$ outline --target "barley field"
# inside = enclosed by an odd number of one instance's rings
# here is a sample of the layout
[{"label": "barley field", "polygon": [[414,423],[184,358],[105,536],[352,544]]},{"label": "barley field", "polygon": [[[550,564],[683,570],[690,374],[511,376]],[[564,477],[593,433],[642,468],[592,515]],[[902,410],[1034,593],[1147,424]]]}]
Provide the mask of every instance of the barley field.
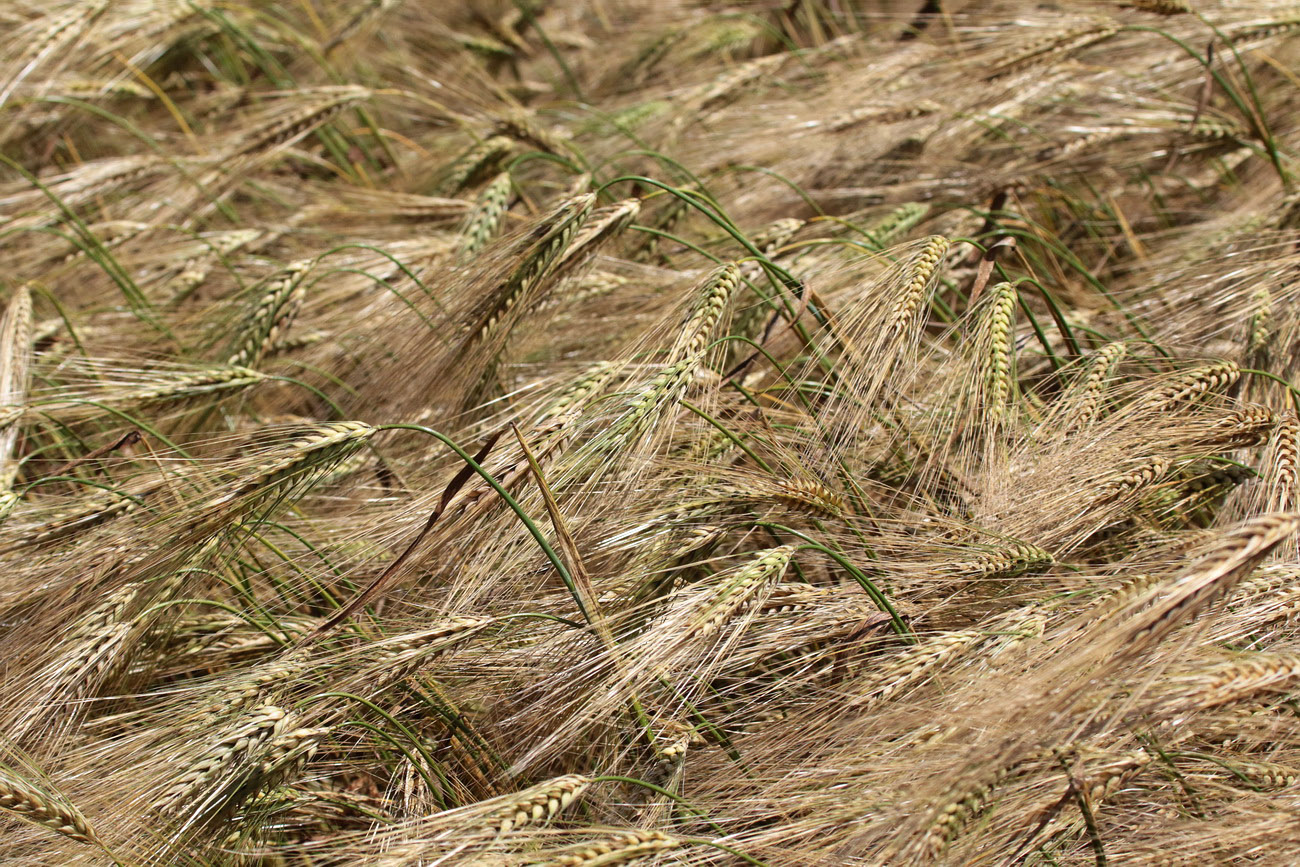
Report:
[{"label": "barley field", "polygon": [[1300,864],[1300,5],[1269,0],[732,0],[3,0],[0,30],[0,864],[217,867],[739,865],[1177,865]]}]

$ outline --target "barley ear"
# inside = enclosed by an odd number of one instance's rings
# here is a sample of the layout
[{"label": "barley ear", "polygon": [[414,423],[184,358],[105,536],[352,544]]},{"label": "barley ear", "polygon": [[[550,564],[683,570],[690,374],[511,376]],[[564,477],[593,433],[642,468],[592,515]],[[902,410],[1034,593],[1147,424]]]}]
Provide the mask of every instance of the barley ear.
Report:
[{"label": "barley ear", "polygon": [[10,511],[19,497],[12,489],[18,471],[18,463],[13,454],[20,428],[17,414],[26,403],[33,354],[32,339],[33,324],[31,295],[27,285],[22,285],[16,290],[0,323],[0,405],[12,414],[0,430],[0,519]]},{"label": "barley ear", "polygon": [[1153,590],[1154,604],[1126,628],[1123,646],[1126,657],[1136,657],[1160,641],[1179,625],[1196,616],[1208,606],[1228,592],[1243,579],[1277,546],[1300,531],[1300,513],[1284,512],[1263,515],[1243,522],[1228,532],[1185,573],[1170,586]]},{"label": "barley ear", "polygon": [[98,843],[98,839],[81,813],[66,799],[47,786],[39,786],[7,768],[0,768],[0,809],[13,813],[28,821],[51,829],[71,839],[85,843]]}]

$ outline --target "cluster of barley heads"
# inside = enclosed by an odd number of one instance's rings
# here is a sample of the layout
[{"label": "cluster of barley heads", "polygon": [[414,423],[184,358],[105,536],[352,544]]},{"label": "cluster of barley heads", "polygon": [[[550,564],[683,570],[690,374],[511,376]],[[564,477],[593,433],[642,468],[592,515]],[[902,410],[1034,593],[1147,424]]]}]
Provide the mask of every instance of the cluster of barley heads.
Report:
[{"label": "cluster of barley heads", "polygon": [[1300,857],[1300,8],[1271,0],[720,2],[716,0],[300,0],[14,0],[0,11],[0,865],[235,866],[615,865],[1282,864]]}]

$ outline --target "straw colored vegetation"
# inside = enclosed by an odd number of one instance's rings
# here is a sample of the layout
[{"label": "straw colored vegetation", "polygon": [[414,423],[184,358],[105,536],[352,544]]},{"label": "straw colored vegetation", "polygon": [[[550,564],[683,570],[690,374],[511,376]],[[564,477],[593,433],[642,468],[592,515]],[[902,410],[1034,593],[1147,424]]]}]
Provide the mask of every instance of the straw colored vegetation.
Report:
[{"label": "straw colored vegetation", "polygon": [[795,0],[292,0],[8,0],[0,14],[0,866],[239,867],[609,865],[1286,864],[1300,861],[1300,11],[1275,0]]}]

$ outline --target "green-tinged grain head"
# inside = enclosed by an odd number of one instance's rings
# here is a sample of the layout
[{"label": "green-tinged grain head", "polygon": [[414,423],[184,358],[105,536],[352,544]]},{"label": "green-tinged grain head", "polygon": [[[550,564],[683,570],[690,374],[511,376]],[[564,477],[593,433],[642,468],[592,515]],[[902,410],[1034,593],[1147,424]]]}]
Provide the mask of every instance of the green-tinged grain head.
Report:
[{"label": "green-tinged grain head", "polygon": [[1116,0],[1121,7],[1166,16],[1178,15],[1191,13],[1192,9],[1184,0]]},{"label": "green-tinged grain head", "polygon": [[935,235],[926,239],[923,246],[907,264],[907,278],[900,291],[884,329],[885,336],[893,340],[910,332],[917,314],[924,302],[951,242],[947,238]]},{"label": "green-tinged grain head", "polygon": [[755,233],[751,240],[754,246],[766,256],[776,255],[780,248],[787,244],[791,239],[802,227],[806,225],[806,221],[800,219],[787,217],[776,220],[759,232]]},{"label": "green-tinged grain head", "polygon": [[985,809],[994,790],[1012,773],[1013,769],[999,765],[981,772],[972,773],[950,786],[931,810],[928,824],[917,843],[916,852],[925,863],[935,863],[970,821]]},{"label": "green-tinged grain head", "polygon": [[[825,124],[829,130],[838,132],[868,123],[890,124],[925,116],[941,111],[943,107],[931,99],[919,99],[902,105],[874,105],[853,109],[828,119]],[[912,215],[919,209],[922,216],[929,209],[928,205],[917,203],[906,203],[868,229],[870,234],[881,247],[891,243],[918,221],[919,217],[913,220]],[[896,218],[901,218],[899,225],[911,223],[895,232],[890,225]]]},{"label": "green-tinged grain head", "polygon": [[481,342],[493,338],[506,318],[522,314],[536,302],[543,283],[590,215],[595,201],[595,195],[585,194],[565,201],[533,226],[518,247],[517,263],[498,287],[481,303],[477,326],[470,340]]},{"label": "green-tinged grain head", "polygon": [[366,649],[367,655],[373,655],[372,663],[375,668],[373,683],[395,682],[413,673],[421,667],[450,654],[482,632],[495,622],[493,618],[451,617],[434,626],[410,634],[400,635],[373,644]]},{"label": "green-tinged grain head", "polygon": [[801,511],[828,518],[839,518],[847,509],[847,499],[840,493],[817,479],[793,477],[788,479],[778,480],[766,494],[793,511]]},{"label": "green-tinged grain head", "polygon": [[1065,28],[1035,36],[1012,48],[1007,52],[991,61],[987,78],[992,79],[1016,73],[1057,60],[1065,59],[1073,52],[1105,40],[1119,32],[1120,28],[1116,22],[1104,16],[1099,16],[1087,23]]},{"label": "green-tinged grain head", "polygon": [[557,278],[568,276],[590,260],[604,244],[624,232],[640,214],[641,204],[638,199],[626,199],[619,202],[593,210],[555,261],[552,274]]},{"label": "green-tinged grain head", "polygon": [[664,234],[673,233],[678,227],[693,211],[688,199],[684,196],[666,196],[666,204],[655,210],[646,222],[657,231],[643,235],[632,257],[634,261],[649,262],[659,257],[661,247],[665,241]]},{"label": "green-tinged grain head", "polygon": [[1111,342],[1102,347],[1088,363],[1074,392],[1068,411],[1068,432],[1075,433],[1086,428],[1101,415],[1106,389],[1117,365],[1127,353],[1127,346],[1122,342]]},{"label": "green-tinged grain head", "polygon": [[953,574],[980,578],[1008,578],[1030,573],[1043,572],[1056,561],[1051,553],[1036,546],[1022,543],[1012,543],[980,554],[972,558],[959,561],[952,568]]},{"label": "green-tinged grain head", "polygon": [[271,277],[256,291],[253,308],[248,314],[231,348],[226,364],[233,368],[255,367],[284,337],[297,314],[306,293],[301,284],[315,263],[310,260],[301,260],[292,263]]},{"label": "green-tinged grain head", "polygon": [[502,173],[493,178],[479,195],[462,228],[458,256],[463,260],[468,261],[484,248],[499,231],[508,205],[512,184],[509,174]]},{"label": "green-tinged grain head", "polygon": [[618,366],[610,362],[601,361],[591,366],[580,374],[552,398],[544,404],[534,420],[534,425],[539,425],[549,420],[560,418],[582,410],[591,399],[595,397],[608,382],[620,374]]},{"label": "green-tinged grain head", "polygon": [[739,268],[733,263],[724,266],[714,272],[694,290],[696,301],[690,314],[669,353],[674,359],[700,359],[717,325],[740,284]]},{"label": "green-tinged grain head", "polygon": [[319,425],[296,437],[287,444],[276,449],[246,472],[226,490],[207,502],[208,508],[232,504],[253,496],[263,497],[272,495],[284,488],[307,480],[318,474],[325,472],[360,449],[375,434],[376,429],[362,422],[336,422]]},{"label": "green-tinged grain head", "polygon": [[295,98],[306,98],[306,104],[299,108],[288,110],[273,117],[263,124],[243,131],[236,146],[232,150],[231,157],[246,157],[291,145],[330,121],[350,105],[371,96],[371,90],[362,87],[346,85],[320,88],[295,94]]},{"label": "green-tinged grain head", "polygon": [[1300,655],[1292,653],[1259,653],[1177,677],[1167,685],[1168,693],[1161,706],[1164,715],[1187,712],[1192,709],[1208,709],[1272,694],[1291,692],[1300,678]]},{"label": "green-tinged grain head", "polygon": [[906,650],[872,672],[862,681],[855,686],[852,701],[857,705],[871,705],[891,699],[910,687],[928,678],[934,673],[983,643],[987,637],[983,630],[968,629],[948,632],[930,638],[921,644]]},{"label": "green-tinged grain head", "polygon": [[539,123],[536,115],[523,110],[514,110],[497,119],[493,133],[508,137],[541,151],[557,155],[565,153],[566,149],[563,139],[551,130],[544,127]]},{"label": "green-tinged grain head", "polygon": [[1007,402],[1011,389],[1013,354],[1012,335],[1017,294],[1014,285],[1004,282],[991,289],[993,302],[989,310],[986,326],[989,353],[984,361],[984,378],[987,391],[987,404],[990,414],[995,418],[1002,418],[1006,412]]},{"label": "green-tinged grain head", "polygon": [[689,591],[695,608],[690,619],[690,632],[696,636],[710,634],[723,626],[747,607],[755,594],[776,584],[781,580],[796,550],[795,546],[785,545],[759,552],[750,562],[723,579],[711,590],[698,599],[695,591]]},{"label": "green-tinged grain head", "polygon": [[109,0],[94,0],[83,4],[70,4],[62,12],[44,19],[35,17],[29,26],[18,32],[24,37],[19,45],[13,46],[21,52],[6,59],[3,83],[0,87],[0,106],[5,105],[18,86],[52,59],[58,59],[60,49],[66,49],[80,38],[110,6]]},{"label": "green-tinged grain head", "polygon": [[295,729],[294,716],[284,709],[273,705],[261,705],[250,709],[221,730],[219,734],[205,745],[153,802],[151,811],[166,814],[178,814],[198,810],[207,810],[220,804],[210,803],[229,793],[219,791],[217,799],[211,798],[209,790],[216,788],[227,789],[241,784],[262,767],[272,763],[275,755],[286,756],[288,752],[274,748],[280,738]]},{"label": "green-tinged grain head", "polygon": [[1170,460],[1163,456],[1154,456],[1134,462],[1132,468],[1105,480],[1099,487],[1091,501],[1094,506],[1128,500],[1136,493],[1147,489],[1165,477],[1170,469]]},{"label": "green-tinged grain head", "polygon": [[182,405],[189,401],[207,397],[220,398],[266,381],[267,375],[247,367],[233,366],[216,366],[205,370],[189,371],[150,371],[145,381],[134,385],[122,385],[95,391],[93,400],[69,400],[59,397],[34,403],[33,408],[43,417],[66,425],[108,417],[119,417],[119,413],[145,410],[156,413],[173,404]]},{"label": "green-tinged grain head", "polygon": [[446,170],[435,191],[440,195],[454,195],[477,183],[482,179],[499,172],[502,164],[507,156],[514,150],[515,144],[511,138],[504,136],[492,136],[474,145],[458,157]]},{"label": "green-tinged grain head", "polygon": [[329,727],[300,727],[289,729],[278,735],[272,741],[253,774],[253,784],[257,790],[273,786],[301,771],[316,753],[321,743],[333,730]]},{"label": "green-tinged grain head", "polygon": [[882,250],[893,244],[897,243],[930,212],[930,204],[916,202],[904,204],[865,227],[874,248]]},{"label": "green-tinged grain head", "polygon": [[158,481],[121,491],[109,491],[97,492],[80,499],[73,505],[47,513],[42,513],[37,520],[30,523],[25,522],[20,535],[15,535],[14,541],[4,546],[5,551],[40,545],[69,537],[137,509],[145,498],[160,488]]},{"label": "green-tinged grain head", "polygon": [[1256,310],[1250,320],[1246,343],[1245,356],[1249,365],[1253,367],[1267,367],[1269,352],[1275,326],[1273,321],[1272,294],[1267,285],[1258,287],[1251,298]]},{"label": "green-tinged grain head", "polygon": [[1260,405],[1248,405],[1240,409],[1235,410],[1213,423],[1205,439],[1205,445],[1211,448],[1225,451],[1259,445],[1267,441],[1277,424],[1274,414],[1268,407]]},{"label": "green-tinged grain head", "polygon": [[245,672],[240,673],[214,691],[204,711],[205,718],[210,721],[224,720],[259,702],[264,702],[288,686],[310,668],[312,661],[310,653],[296,649],[288,651]]},{"label": "green-tinged grain head", "polygon": [[680,401],[686,390],[706,360],[707,349],[716,329],[740,283],[739,268],[733,263],[722,267],[705,279],[695,290],[695,301],[689,314],[668,353],[672,361],[635,392],[623,411],[594,442],[599,450],[606,453],[619,449],[636,440]]}]

